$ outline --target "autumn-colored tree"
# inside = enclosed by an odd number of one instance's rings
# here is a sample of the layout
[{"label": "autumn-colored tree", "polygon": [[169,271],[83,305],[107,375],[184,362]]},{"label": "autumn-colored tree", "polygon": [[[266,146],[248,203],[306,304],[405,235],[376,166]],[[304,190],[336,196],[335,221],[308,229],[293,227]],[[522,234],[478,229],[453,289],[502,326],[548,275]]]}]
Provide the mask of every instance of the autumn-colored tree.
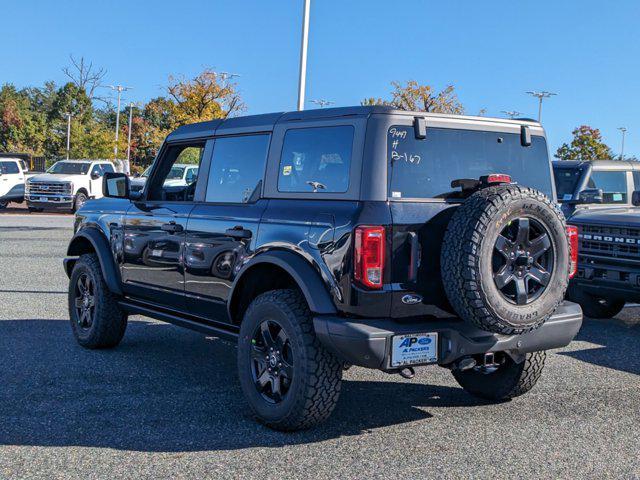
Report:
[{"label": "autumn-colored tree", "polygon": [[589,160],[612,159],[613,155],[610,147],[603,142],[600,130],[583,124],[572,131],[573,138],[570,144],[565,143],[558,148],[555,157],[561,160]]},{"label": "autumn-colored tree", "polygon": [[167,89],[170,97],[175,102],[174,117],[177,125],[228,117],[244,109],[244,105],[234,83],[229,82],[220,74],[211,69],[205,69],[202,73],[191,79],[170,77]]},{"label": "autumn-colored tree", "polygon": [[367,98],[360,103],[363,105],[388,105],[401,110],[418,111],[451,114],[464,114],[464,108],[458,99],[453,85],[449,85],[442,90],[438,91],[430,85],[422,85],[414,80],[410,80],[404,85],[396,81],[392,82],[391,100],[384,100],[380,98]]},{"label": "autumn-colored tree", "polygon": [[45,117],[32,109],[28,93],[24,91],[19,91],[12,85],[7,84],[0,88],[0,151],[36,153],[42,149],[45,136]]}]

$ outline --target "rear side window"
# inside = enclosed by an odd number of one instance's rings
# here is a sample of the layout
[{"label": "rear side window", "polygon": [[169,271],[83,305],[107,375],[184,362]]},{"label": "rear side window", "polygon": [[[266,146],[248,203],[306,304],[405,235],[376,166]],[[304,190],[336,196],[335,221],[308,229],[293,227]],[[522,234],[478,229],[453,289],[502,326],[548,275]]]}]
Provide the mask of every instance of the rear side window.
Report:
[{"label": "rear side window", "polygon": [[613,204],[620,203],[627,203],[627,193],[626,172],[622,171],[593,171],[588,182],[587,188],[592,189],[603,189],[603,203]]},{"label": "rear side window", "polygon": [[299,192],[342,193],[347,192],[349,185],[349,177],[354,134],[354,126],[337,126],[333,127],[319,127],[287,130],[284,139],[278,177],[278,191],[283,192]]},{"label": "rear side window", "polygon": [[206,201],[217,203],[245,203],[249,201],[263,178],[270,136],[265,134],[230,137],[222,137],[215,140],[213,155],[206,193]]},{"label": "rear side window", "polygon": [[18,166],[16,162],[10,162],[4,161],[6,162],[0,162],[0,173],[5,174],[15,174],[19,173],[19,171]]},{"label": "rear side window", "polygon": [[451,181],[458,179],[477,179],[482,176],[493,173],[502,173],[509,174],[514,182],[538,189],[553,199],[552,177],[545,138],[538,136],[532,136],[532,145],[525,147],[521,145],[520,134],[455,129],[429,128],[425,139],[415,139],[413,126],[394,126],[389,129],[387,141],[390,170],[389,181],[389,198],[445,198],[456,195],[459,190],[451,188]]}]

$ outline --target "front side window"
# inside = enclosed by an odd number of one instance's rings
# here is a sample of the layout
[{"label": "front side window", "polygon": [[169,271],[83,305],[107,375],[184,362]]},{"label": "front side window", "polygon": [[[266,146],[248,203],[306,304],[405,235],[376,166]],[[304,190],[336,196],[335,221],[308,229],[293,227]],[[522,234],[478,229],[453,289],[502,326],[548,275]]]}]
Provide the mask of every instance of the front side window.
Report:
[{"label": "front side window", "polygon": [[354,126],[319,127],[288,130],[285,135],[279,168],[278,181],[278,191],[283,192],[299,192],[342,193],[347,192],[349,185],[349,179],[354,133]]},{"label": "front side window", "polygon": [[17,164],[18,163],[5,161],[4,162],[0,162],[0,173],[5,174],[15,174],[19,173],[19,170]]},{"label": "front side window", "polygon": [[622,171],[592,171],[586,188],[593,189],[602,189],[603,193],[603,203],[612,204],[622,204],[627,203],[628,194],[627,193],[626,172]]},{"label": "front side window", "polygon": [[270,136],[265,134],[217,138],[215,141],[205,200],[214,203],[246,203],[252,198],[263,177],[269,144]]},{"label": "front side window", "polygon": [[389,195],[390,199],[413,198],[417,199],[430,198],[445,198],[459,196],[459,189],[451,188],[451,181],[458,179],[478,179],[482,176],[494,173],[509,174],[514,182],[540,190],[553,199],[552,177],[545,138],[540,136],[532,136],[532,144],[526,147],[521,145],[521,134],[471,130],[436,128],[427,128],[426,139],[416,139],[413,126],[394,126],[389,129],[387,138],[389,169]]},{"label": "front side window", "polygon": [[553,169],[556,189],[558,200],[560,202],[571,201],[575,192],[578,187],[579,182],[585,169],[577,167],[566,167],[554,165]]},{"label": "front side window", "polygon": [[111,164],[102,164],[102,169],[104,173],[111,173],[115,172],[115,170]]},{"label": "front side window", "polygon": [[65,174],[70,175],[85,174],[89,173],[90,163],[70,162],[64,161],[57,162],[46,172],[53,174]]},{"label": "front side window", "polygon": [[197,174],[187,179],[185,175],[187,169],[199,168],[204,150],[204,141],[193,144],[176,145],[170,146],[159,160],[159,165],[150,181],[148,196],[148,200],[187,201],[193,201],[197,182]]},{"label": "front side window", "polygon": [[91,175],[101,177],[103,174],[102,166],[99,164],[95,164],[91,171]]}]

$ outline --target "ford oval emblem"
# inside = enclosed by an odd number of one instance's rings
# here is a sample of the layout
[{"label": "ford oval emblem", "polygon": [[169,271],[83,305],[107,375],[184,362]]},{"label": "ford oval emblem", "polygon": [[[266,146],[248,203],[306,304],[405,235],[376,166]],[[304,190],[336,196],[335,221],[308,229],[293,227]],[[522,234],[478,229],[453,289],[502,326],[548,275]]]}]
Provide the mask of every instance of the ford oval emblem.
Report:
[{"label": "ford oval emblem", "polygon": [[405,304],[410,305],[414,305],[422,302],[422,298],[420,295],[408,294],[403,296],[401,300]]}]

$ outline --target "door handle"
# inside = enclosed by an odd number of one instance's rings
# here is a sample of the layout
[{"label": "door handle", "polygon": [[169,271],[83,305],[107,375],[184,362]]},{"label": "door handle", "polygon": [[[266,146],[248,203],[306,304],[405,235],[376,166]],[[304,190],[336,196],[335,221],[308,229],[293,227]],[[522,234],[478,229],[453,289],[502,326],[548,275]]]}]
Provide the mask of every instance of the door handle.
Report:
[{"label": "door handle", "polygon": [[225,234],[228,236],[238,240],[244,239],[248,239],[252,237],[252,231],[245,229],[239,225],[232,228],[226,230]]},{"label": "door handle", "polygon": [[172,221],[170,222],[162,225],[161,228],[163,231],[171,233],[178,233],[182,232],[185,228],[180,224],[175,223],[177,222]]}]

